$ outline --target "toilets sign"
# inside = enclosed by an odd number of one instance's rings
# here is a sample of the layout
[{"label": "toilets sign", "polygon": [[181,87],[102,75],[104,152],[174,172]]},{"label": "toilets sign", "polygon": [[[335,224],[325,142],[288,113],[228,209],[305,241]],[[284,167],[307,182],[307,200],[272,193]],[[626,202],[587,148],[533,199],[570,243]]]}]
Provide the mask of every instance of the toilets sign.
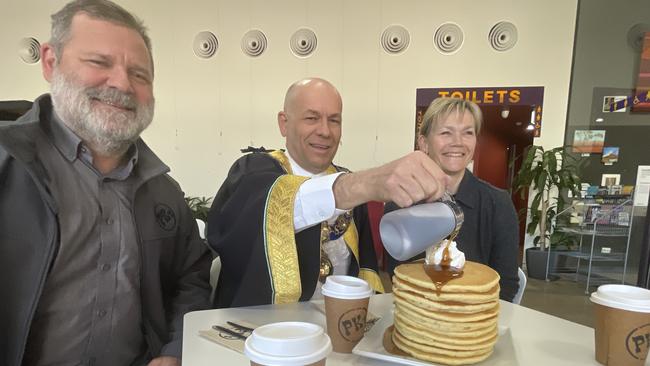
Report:
[{"label": "toilets sign", "polygon": [[542,104],[544,87],[495,87],[491,88],[417,88],[417,106],[427,106],[434,99],[441,97],[448,97],[459,98],[472,101],[480,105],[506,106],[515,105],[533,105],[537,106]]},{"label": "toilets sign", "polygon": [[481,106],[528,106],[535,111],[534,121],[535,133],[535,137],[540,137],[544,87],[492,87],[480,88],[460,87],[458,88],[418,88],[416,91],[416,130],[419,125],[421,118],[431,101],[440,97],[447,97],[458,98],[471,101]]}]

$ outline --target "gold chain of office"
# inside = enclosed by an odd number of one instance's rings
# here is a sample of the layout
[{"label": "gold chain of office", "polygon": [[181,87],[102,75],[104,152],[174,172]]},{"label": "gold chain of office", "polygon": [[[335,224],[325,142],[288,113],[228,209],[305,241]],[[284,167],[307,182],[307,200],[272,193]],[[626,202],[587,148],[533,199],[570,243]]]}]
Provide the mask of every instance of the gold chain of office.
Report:
[{"label": "gold chain of office", "polygon": [[321,226],[320,247],[320,259],[319,282],[324,283],[327,276],[331,275],[333,270],[333,265],[327,254],[323,249],[323,245],[325,242],[335,240],[341,237],[349,227],[352,221],[352,213],[349,211],[339,216],[331,226],[327,222],[323,222]]}]

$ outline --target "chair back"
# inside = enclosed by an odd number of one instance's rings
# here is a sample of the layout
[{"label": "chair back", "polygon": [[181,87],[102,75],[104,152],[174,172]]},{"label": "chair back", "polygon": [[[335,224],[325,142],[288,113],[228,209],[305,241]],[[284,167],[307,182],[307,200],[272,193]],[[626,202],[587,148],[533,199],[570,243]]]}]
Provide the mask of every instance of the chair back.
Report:
[{"label": "chair back", "polygon": [[512,301],[515,304],[520,304],[521,301],[523,296],[527,281],[527,278],[524,272],[521,268],[518,268],[519,288]]},{"label": "chair back", "polygon": [[[211,299],[213,298],[220,273],[221,267],[221,261],[219,256],[217,255],[214,259],[211,266],[210,273],[210,284],[212,288]],[[206,223],[200,219],[196,219],[196,221],[200,237],[204,240],[206,239]]]},{"label": "chair back", "polygon": [[199,219],[195,219],[197,224],[200,237],[200,238],[205,240],[206,237],[205,232],[206,228],[206,224],[203,220]]},{"label": "chair back", "polygon": [[379,225],[384,212],[384,203],[377,201],[371,201],[367,203],[369,221],[373,245],[378,262],[381,269],[385,269],[384,251],[383,246],[379,232]]}]

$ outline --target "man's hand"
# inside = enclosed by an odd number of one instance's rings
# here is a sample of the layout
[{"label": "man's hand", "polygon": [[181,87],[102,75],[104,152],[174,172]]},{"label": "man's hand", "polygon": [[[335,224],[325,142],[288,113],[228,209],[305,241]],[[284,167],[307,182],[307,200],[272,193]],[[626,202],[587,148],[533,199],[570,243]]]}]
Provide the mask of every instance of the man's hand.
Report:
[{"label": "man's hand", "polygon": [[446,189],[448,178],[438,165],[422,152],[416,151],[394,161],[379,167],[355,173],[341,175],[336,181],[333,188],[337,209],[350,209],[360,204],[370,201],[381,201],[385,202],[392,201],[403,208],[423,200],[429,202],[440,198]]},{"label": "man's hand", "polygon": [[166,356],[162,356],[160,357],[154,358],[153,360],[149,362],[148,366],[181,366],[181,360],[175,357]]}]

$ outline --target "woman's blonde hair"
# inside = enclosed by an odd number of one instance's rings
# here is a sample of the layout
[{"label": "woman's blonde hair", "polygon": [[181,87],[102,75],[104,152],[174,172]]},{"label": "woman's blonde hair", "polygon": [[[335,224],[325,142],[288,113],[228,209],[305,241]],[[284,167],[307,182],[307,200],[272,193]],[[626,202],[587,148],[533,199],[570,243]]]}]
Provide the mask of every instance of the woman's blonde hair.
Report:
[{"label": "woman's blonde hair", "polygon": [[470,113],[474,121],[475,129],[477,136],[480,131],[482,120],[482,113],[479,107],[476,103],[459,98],[439,97],[431,102],[424,115],[422,121],[419,131],[419,135],[427,137],[430,132],[436,128],[438,123],[454,112],[461,114],[466,111]]}]

